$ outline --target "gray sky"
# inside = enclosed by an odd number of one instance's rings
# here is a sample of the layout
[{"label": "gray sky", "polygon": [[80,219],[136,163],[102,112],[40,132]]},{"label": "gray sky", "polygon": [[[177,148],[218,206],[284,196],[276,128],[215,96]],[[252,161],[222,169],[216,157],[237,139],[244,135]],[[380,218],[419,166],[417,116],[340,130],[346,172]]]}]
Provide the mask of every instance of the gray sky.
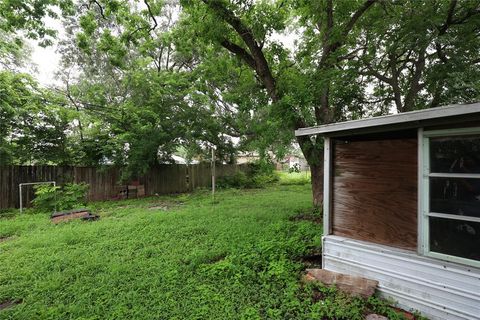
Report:
[{"label": "gray sky", "polygon": [[[32,63],[36,65],[37,72],[33,74],[42,86],[49,86],[55,84],[59,85],[61,84],[55,77],[55,73],[57,70],[62,56],[56,52],[58,40],[65,36],[65,33],[61,21],[50,18],[45,18],[44,21],[47,26],[58,31],[57,39],[52,46],[45,48],[38,46],[36,42],[28,39],[28,42],[33,49],[31,57]],[[284,46],[292,50],[294,49],[294,41],[299,38],[298,30],[297,32],[286,31],[285,33],[279,34],[273,34],[271,38],[274,40],[282,42]]]},{"label": "gray sky", "polygon": [[57,70],[58,65],[60,60],[60,55],[55,52],[56,48],[56,45],[45,48],[40,47],[34,42],[30,42],[33,49],[31,60],[37,67],[37,72],[33,75],[38,79],[39,83],[45,86],[55,84],[55,78],[54,74]]},{"label": "gray sky", "polygon": [[63,25],[59,20],[47,17],[43,19],[46,26],[55,30],[57,30],[57,39],[55,40],[53,45],[45,48],[38,46],[37,42],[32,40],[26,40],[32,48],[31,61],[36,67],[37,71],[38,72],[31,74],[36,77],[40,84],[46,86],[54,84],[57,84],[54,73],[57,71],[61,56],[56,52],[58,40],[65,36]]}]

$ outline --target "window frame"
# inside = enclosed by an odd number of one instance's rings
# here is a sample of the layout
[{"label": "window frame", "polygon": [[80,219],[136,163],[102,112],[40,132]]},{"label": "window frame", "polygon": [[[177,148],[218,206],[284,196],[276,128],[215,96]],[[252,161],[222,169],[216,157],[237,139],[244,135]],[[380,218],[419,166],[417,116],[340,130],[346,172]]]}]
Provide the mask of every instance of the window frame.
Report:
[{"label": "window frame", "polygon": [[452,262],[476,267],[480,267],[480,261],[460,257],[432,251],[430,251],[430,229],[429,218],[434,217],[475,222],[480,222],[480,217],[474,217],[460,216],[442,213],[430,212],[430,177],[460,178],[469,178],[480,179],[480,173],[476,174],[452,173],[430,173],[430,139],[437,137],[447,137],[462,136],[476,134],[480,134],[480,127],[471,127],[465,128],[438,130],[429,130],[419,129],[418,133],[419,143],[419,150],[418,154],[419,166],[419,175],[418,187],[419,192],[418,239],[418,252],[422,255],[434,258]]}]

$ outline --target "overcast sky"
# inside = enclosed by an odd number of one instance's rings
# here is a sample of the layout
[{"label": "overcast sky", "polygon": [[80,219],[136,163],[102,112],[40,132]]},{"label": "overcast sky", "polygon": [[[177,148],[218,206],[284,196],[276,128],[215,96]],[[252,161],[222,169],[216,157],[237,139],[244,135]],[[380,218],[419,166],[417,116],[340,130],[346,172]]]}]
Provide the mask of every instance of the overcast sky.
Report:
[{"label": "overcast sky", "polygon": [[[46,26],[57,31],[57,39],[55,39],[54,44],[45,48],[38,46],[37,41],[26,39],[32,49],[32,53],[30,59],[32,63],[36,66],[37,72],[33,74],[42,85],[46,86],[54,84],[57,84],[54,73],[56,72],[61,58],[60,54],[56,53],[58,40],[65,36],[63,25],[59,20],[47,17],[43,19]],[[29,70],[27,71],[31,72],[33,71]]]},{"label": "overcast sky", "polygon": [[47,86],[55,83],[55,79],[54,74],[57,70],[60,59],[60,55],[55,52],[56,48],[56,45],[45,48],[39,47],[35,42],[29,41],[33,49],[31,60],[37,67],[37,71],[35,75],[40,84]]},{"label": "overcast sky", "polygon": [[[47,86],[55,84],[59,85],[61,84],[55,77],[55,73],[58,69],[61,57],[61,55],[56,52],[58,40],[66,36],[61,21],[50,18],[45,18],[44,21],[47,26],[58,31],[57,38],[52,46],[45,48],[38,46],[37,42],[31,40],[27,40],[33,50],[32,52],[31,59],[32,63],[36,65],[37,72],[33,74],[42,85]],[[294,41],[299,38],[298,32],[287,32],[285,33],[272,35],[272,39],[279,41],[286,47],[292,50],[295,48]]]}]

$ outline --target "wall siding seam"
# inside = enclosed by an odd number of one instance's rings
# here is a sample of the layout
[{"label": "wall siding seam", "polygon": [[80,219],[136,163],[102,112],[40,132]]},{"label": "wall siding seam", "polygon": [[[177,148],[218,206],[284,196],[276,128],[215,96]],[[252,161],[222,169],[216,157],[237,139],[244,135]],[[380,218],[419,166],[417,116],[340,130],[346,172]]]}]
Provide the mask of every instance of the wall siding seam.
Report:
[{"label": "wall siding seam", "polygon": [[[444,263],[428,258],[394,249],[386,249],[374,244],[366,244],[359,241],[333,236],[328,236],[323,239],[324,245],[323,249],[325,269],[338,272],[352,274],[374,279],[380,282],[378,287],[380,295],[393,298],[398,301],[398,305],[402,305],[407,308],[413,308],[434,319],[480,319],[480,270],[473,268],[468,268],[469,272],[461,270],[465,267],[449,263]],[[460,288],[462,284],[466,285],[467,289]]]},{"label": "wall siding seam", "polygon": [[462,296],[469,299],[476,296],[476,299],[480,300],[480,294],[475,292],[466,290],[437,282],[434,282],[423,278],[412,276],[407,277],[394,271],[383,268],[361,263],[357,261],[351,261],[345,258],[340,257],[336,256],[326,253],[325,257],[329,258],[332,260],[343,263],[348,264],[352,266],[360,266],[364,268],[364,269],[373,270],[378,273],[380,273],[387,276],[391,276],[415,284],[422,283],[422,285],[438,290],[445,291],[451,294]]},{"label": "wall siding seam", "polygon": [[397,296],[405,300],[409,300],[410,301],[418,304],[419,301],[423,302],[426,305],[448,315],[452,314],[458,317],[472,319],[474,320],[479,318],[472,314],[463,312],[464,311],[448,308],[442,305],[424,299],[418,296],[411,297],[402,292],[389,287],[379,286],[383,292],[387,294],[391,297]]},{"label": "wall siding seam", "polygon": [[[445,270],[463,275],[470,277],[474,276],[480,278],[480,270],[476,271],[475,267],[468,267],[457,265],[454,266],[452,262],[445,261],[441,260],[437,260],[421,261],[424,259],[428,259],[427,257],[419,256],[409,252],[401,252],[402,249],[398,249],[398,252],[391,249],[380,249],[374,250],[365,246],[360,243],[355,243],[354,246],[355,250],[361,250],[361,251],[375,254],[382,253],[383,255],[387,255],[392,258],[405,261],[410,262],[414,259],[419,259],[414,262],[430,268],[435,268],[439,270]],[[331,240],[331,235],[326,242],[330,243],[335,241],[335,245],[341,246],[345,248],[351,249],[353,245],[349,244],[344,244],[344,241]],[[466,267],[469,271],[461,270]]]}]

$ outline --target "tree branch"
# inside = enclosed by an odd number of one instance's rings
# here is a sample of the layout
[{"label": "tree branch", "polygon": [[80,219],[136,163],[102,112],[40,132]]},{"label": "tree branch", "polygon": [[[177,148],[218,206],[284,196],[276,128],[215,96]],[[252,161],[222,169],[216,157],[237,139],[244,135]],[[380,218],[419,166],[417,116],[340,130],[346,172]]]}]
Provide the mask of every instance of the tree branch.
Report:
[{"label": "tree branch", "polygon": [[376,1],[377,0],[366,0],[360,8],[354,13],[349,21],[346,26],[343,32],[343,37],[346,38],[356,23],[361,17]]},{"label": "tree branch", "polygon": [[409,111],[413,110],[415,99],[418,93],[423,87],[424,85],[420,84],[420,80],[425,66],[425,61],[426,47],[419,51],[419,56],[417,60],[414,64],[415,68],[410,82],[410,86],[404,100],[404,111]]},{"label": "tree branch", "polygon": [[265,86],[272,101],[277,102],[279,99],[276,87],[275,79],[271,71],[268,63],[263,53],[262,49],[255,39],[252,31],[247,27],[243,23],[240,19],[219,0],[202,0],[205,4],[219,16],[236,31],[236,32],[242,39],[249,51],[254,62],[254,66],[252,66],[251,61],[248,62],[249,66],[253,68],[261,80],[262,84]]},{"label": "tree branch", "polygon": [[151,28],[150,26],[149,32],[153,31],[158,25],[157,21],[155,17],[152,12],[151,8],[147,0],[144,0],[144,4],[147,6],[148,12],[154,23],[154,24]]},{"label": "tree branch", "polygon": [[251,55],[243,48],[227,40],[223,40],[220,44],[225,48],[232,53],[236,55],[246,63],[253,69],[255,69],[255,62]]},{"label": "tree branch", "polygon": [[377,79],[390,85],[392,85],[393,80],[373,69],[372,65],[366,62],[365,63],[368,70],[366,72],[360,71],[362,75],[363,74],[369,76],[373,76],[377,78]]},{"label": "tree branch", "polygon": [[449,26],[452,24],[455,8],[457,4],[457,0],[451,0],[448,11],[447,16],[446,22],[439,28],[439,35],[441,35],[445,34]]},{"label": "tree branch", "polygon": [[104,12],[103,8],[99,2],[95,0],[91,0],[87,3],[82,4],[81,3],[80,8],[84,8],[85,7],[89,10],[91,10],[91,4],[96,4],[96,5],[99,9],[100,14],[103,19],[106,20],[107,20],[105,14],[104,16]]},{"label": "tree branch", "polygon": [[440,60],[444,63],[448,63],[448,59],[443,51],[443,49],[440,43],[439,42],[435,42],[435,46],[437,55]]},{"label": "tree branch", "polygon": [[331,32],[333,28],[334,23],[333,20],[333,4],[332,0],[327,0],[326,12],[327,14],[327,29],[325,41],[326,43],[329,38],[330,38]]},{"label": "tree branch", "polygon": [[[347,37],[357,22],[362,16],[377,0],[366,0],[361,7],[357,9],[348,22],[343,30],[341,39],[337,41],[330,45],[328,43],[330,39],[328,38],[329,34],[329,30],[327,26],[326,40],[324,40],[325,44],[324,49],[320,63],[322,64],[326,62],[330,55],[344,45]],[[330,0],[327,3],[327,20],[333,24],[333,7]]]}]

